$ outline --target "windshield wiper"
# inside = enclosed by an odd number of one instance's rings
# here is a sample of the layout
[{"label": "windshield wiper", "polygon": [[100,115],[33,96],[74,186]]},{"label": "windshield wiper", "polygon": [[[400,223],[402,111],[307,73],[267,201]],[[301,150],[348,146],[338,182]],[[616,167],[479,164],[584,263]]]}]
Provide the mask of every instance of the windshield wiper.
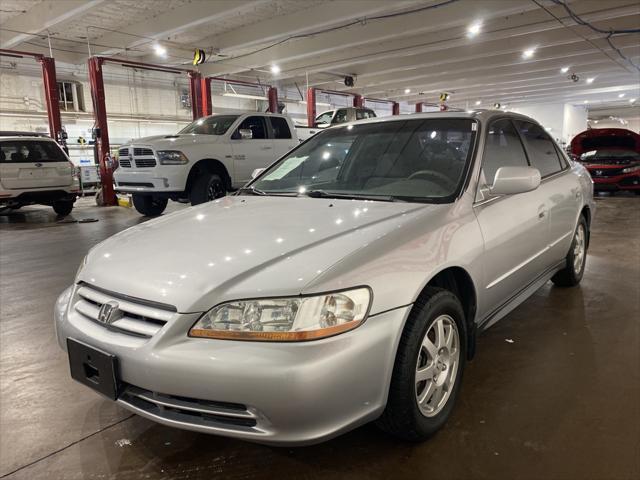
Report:
[{"label": "windshield wiper", "polygon": [[367,200],[382,201],[392,202],[397,201],[405,201],[396,197],[388,195],[366,194],[347,194],[328,192],[324,190],[311,190],[306,192],[305,191],[306,196],[313,198],[324,198],[347,199]]},{"label": "windshield wiper", "polygon": [[248,193],[248,194],[262,196],[267,195],[267,193],[263,191],[252,186],[248,187],[245,187],[241,188],[236,192],[237,194]]}]

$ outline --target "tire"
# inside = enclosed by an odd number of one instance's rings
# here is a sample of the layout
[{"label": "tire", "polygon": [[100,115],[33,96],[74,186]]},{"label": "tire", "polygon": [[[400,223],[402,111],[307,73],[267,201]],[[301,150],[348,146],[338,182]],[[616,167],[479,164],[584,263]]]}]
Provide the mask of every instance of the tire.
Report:
[{"label": "tire", "polygon": [[225,185],[222,179],[219,175],[208,172],[203,172],[198,175],[193,184],[189,195],[190,201],[192,205],[197,205],[222,197],[226,195],[226,190]]},{"label": "tire", "polygon": [[57,215],[62,217],[66,216],[70,214],[73,208],[74,202],[67,200],[59,200],[54,202],[53,202],[52,206],[54,211]]},{"label": "tire", "polygon": [[156,197],[149,195],[133,194],[133,203],[136,210],[141,214],[145,216],[151,216],[149,217],[157,216],[163,213],[168,203],[168,199]]},{"label": "tire", "polygon": [[555,285],[562,287],[572,287],[578,285],[582,278],[586,261],[589,232],[586,219],[581,215],[577,226],[574,235],[569,251],[566,257],[566,266],[555,274],[551,279]]},{"label": "tire", "polygon": [[[459,390],[466,361],[467,347],[467,336],[465,318],[463,308],[458,298],[447,290],[428,286],[424,294],[414,305],[401,336],[394,366],[387,404],[382,416],[378,419],[377,424],[382,430],[404,440],[413,441],[421,441],[427,439],[443,426],[452,412]],[[450,349],[445,344],[438,350],[438,337],[445,338],[452,332],[456,334],[457,342],[453,342]],[[436,335],[438,322],[442,322],[444,335]],[[418,380],[418,370],[429,375],[425,380]],[[439,383],[443,388],[448,382],[448,388],[432,393]],[[418,405],[420,396],[425,396],[422,406]],[[431,343],[431,347],[427,350],[426,343],[427,338]]]}]

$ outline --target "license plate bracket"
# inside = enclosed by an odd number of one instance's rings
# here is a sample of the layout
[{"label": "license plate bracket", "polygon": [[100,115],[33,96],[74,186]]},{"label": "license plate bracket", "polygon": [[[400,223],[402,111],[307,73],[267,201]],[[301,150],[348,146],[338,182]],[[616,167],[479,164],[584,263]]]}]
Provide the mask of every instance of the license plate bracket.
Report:
[{"label": "license plate bracket", "polygon": [[69,338],[67,340],[67,349],[69,358],[70,372],[72,378],[112,400],[117,400],[119,393],[119,382],[117,378],[117,360],[116,356],[90,346],[80,341]]}]

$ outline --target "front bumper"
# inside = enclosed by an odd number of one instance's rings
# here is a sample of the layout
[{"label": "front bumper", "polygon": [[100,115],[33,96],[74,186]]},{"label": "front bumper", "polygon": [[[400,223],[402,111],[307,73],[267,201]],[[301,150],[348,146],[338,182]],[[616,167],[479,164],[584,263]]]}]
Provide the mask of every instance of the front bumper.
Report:
[{"label": "front bumper", "polygon": [[190,338],[186,333],[201,314],[178,314],[150,338],[140,338],[109,330],[78,313],[61,298],[55,316],[57,337],[62,348],[66,350],[66,338],[73,338],[116,356],[119,364],[119,379],[127,385],[116,401],[124,407],[152,420],[171,426],[269,444],[297,445],[321,442],[377,418],[385,407],[399,337],[410,308],[404,307],[371,317],[360,327],[352,331],[322,340],[296,343],[251,342]]},{"label": "front bumper", "polygon": [[627,190],[631,191],[636,190],[640,190],[640,172],[635,172],[607,177],[595,176],[593,172],[591,173],[594,184],[594,190],[599,191],[616,191]]},{"label": "front bumper", "polygon": [[114,172],[114,179],[116,187],[116,191],[128,193],[156,193],[160,192],[164,193],[181,192],[185,190],[186,184],[186,175],[184,171],[187,166],[182,164],[181,166],[170,166],[136,170],[136,169],[120,167]]}]

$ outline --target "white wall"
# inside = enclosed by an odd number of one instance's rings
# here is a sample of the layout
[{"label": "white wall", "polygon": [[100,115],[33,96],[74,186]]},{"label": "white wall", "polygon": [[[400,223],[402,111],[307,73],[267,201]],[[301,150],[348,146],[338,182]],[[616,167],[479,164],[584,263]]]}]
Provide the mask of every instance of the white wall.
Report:
[{"label": "white wall", "polygon": [[640,118],[626,118],[626,124],[622,124],[620,121],[607,119],[602,120],[598,120],[596,124],[594,121],[589,122],[590,128],[622,128],[630,130],[640,134]]},{"label": "white wall", "polygon": [[581,106],[577,106],[566,104],[564,106],[563,131],[562,129],[563,140],[568,145],[576,135],[587,129],[587,125],[588,113],[587,109]]}]

